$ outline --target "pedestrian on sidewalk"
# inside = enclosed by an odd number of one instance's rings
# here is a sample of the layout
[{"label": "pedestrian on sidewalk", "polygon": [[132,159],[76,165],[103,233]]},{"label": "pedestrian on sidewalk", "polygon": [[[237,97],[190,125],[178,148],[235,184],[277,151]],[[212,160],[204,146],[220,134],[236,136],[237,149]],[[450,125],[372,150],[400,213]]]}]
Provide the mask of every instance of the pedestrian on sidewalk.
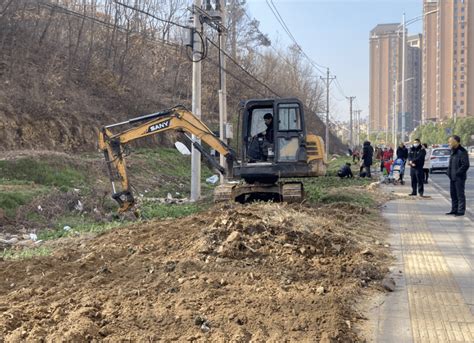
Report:
[{"label": "pedestrian on sidewalk", "polygon": [[403,162],[403,168],[400,174],[400,181],[403,186],[404,184],[403,177],[406,164],[408,157],[408,150],[403,142],[400,142],[399,146],[396,151],[397,159],[401,159]]},{"label": "pedestrian on sidewalk", "polygon": [[466,205],[465,190],[465,185],[467,177],[467,171],[470,166],[468,153],[466,149],[460,145],[460,136],[454,135],[449,138],[448,143],[451,149],[451,154],[447,173],[450,180],[451,207],[451,211],[445,214],[449,215],[462,216],[465,214]]},{"label": "pedestrian on sidewalk", "polygon": [[422,148],[421,143],[419,139],[415,139],[413,145],[410,149],[408,160],[409,160],[411,181],[412,187],[412,193],[408,194],[411,196],[416,196],[417,192],[422,198],[424,193],[424,183],[423,166],[424,164],[426,151]]},{"label": "pedestrian on sidewalk", "polygon": [[403,142],[402,141],[396,151],[397,158],[398,158],[402,159],[405,163],[405,165],[408,157],[408,150],[405,146]]},{"label": "pedestrian on sidewalk", "polygon": [[362,157],[363,164],[362,167],[365,168],[366,172],[366,176],[370,178],[371,176],[371,166],[373,162],[373,156],[374,150],[369,141],[365,141],[363,144]]},{"label": "pedestrian on sidewalk", "polygon": [[430,157],[428,146],[426,143],[424,143],[422,144],[424,151],[425,149],[425,160],[423,170],[424,176],[423,181],[424,179],[424,184],[428,184],[429,174],[429,168],[426,168],[429,166],[430,160],[431,155]]}]

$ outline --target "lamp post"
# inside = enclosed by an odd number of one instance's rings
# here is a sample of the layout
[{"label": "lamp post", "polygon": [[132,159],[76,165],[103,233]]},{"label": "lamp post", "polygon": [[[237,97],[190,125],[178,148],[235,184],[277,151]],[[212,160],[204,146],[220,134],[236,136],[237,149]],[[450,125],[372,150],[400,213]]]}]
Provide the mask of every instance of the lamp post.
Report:
[{"label": "lamp post", "polygon": [[[398,90],[398,86],[400,85],[402,81],[398,81],[400,82],[396,82],[394,92],[393,108],[392,129],[392,137],[393,143],[395,147],[398,145],[398,115],[397,106],[402,102],[397,102]],[[406,82],[416,79],[413,77],[403,80]]]},{"label": "lamp post", "polygon": [[406,27],[420,20],[429,15],[439,12],[439,9],[436,9],[423,14],[407,21],[404,12],[402,18],[402,23],[399,27],[401,26],[403,35],[402,40],[402,81],[401,79],[402,85],[401,93],[402,109],[402,125],[401,140],[404,141],[406,128],[405,127],[406,116],[405,85],[405,81],[406,74],[405,76],[406,64]]}]

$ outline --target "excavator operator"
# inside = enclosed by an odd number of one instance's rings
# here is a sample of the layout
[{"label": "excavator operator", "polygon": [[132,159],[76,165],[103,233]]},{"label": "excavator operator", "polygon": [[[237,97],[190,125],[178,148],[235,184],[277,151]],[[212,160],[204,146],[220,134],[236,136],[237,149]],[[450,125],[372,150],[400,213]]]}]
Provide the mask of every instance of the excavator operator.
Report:
[{"label": "excavator operator", "polygon": [[265,125],[267,126],[267,129],[265,133],[265,139],[268,143],[273,144],[274,140],[273,118],[273,117],[271,113],[266,113],[263,118],[264,118]]},{"label": "excavator operator", "polygon": [[274,155],[273,148],[274,138],[273,119],[273,115],[270,113],[266,113],[263,117],[266,128],[267,127],[265,131],[258,134],[254,136],[249,148],[249,152],[250,162],[265,161],[272,159]]}]

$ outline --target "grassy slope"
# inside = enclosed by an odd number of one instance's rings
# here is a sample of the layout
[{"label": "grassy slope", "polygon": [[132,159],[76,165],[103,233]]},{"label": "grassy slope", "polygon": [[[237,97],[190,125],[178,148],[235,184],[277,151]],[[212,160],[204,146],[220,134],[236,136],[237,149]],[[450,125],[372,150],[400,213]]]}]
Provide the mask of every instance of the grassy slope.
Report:
[{"label": "grassy slope", "polygon": [[[106,213],[113,213],[117,207],[114,201],[110,199],[110,187],[100,155],[86,154],[72,157],[65,155],[45,155],[0,161],[0,208],[8,219],[12,221],[20,217],[29,221],[32,227],[47,227],[54,230],[62,229],[66,225],[88,231],[97,231],[109,217],[105,217]],[[174,197],[188,197],[190,183],[190,158],[181,155],[173,149],[159,148],[161,149],[139,149],[127,157],[129,177],[136,194],[143,194],[147,197],[165,197],[169,192]],[[148,219],[158,217],[180,217],[199,210],[204,206],[200,203],[182,206],[158,204],[153,202],[145,202],[141,209],[143,217]],[[53,201],[80,200],[92,209],[97,208],[104,215],[102,219],[70,208],[56,214],[36,211],[36,203],[45,208]],[[209,198],[212,192],[212,187],[203,181],[213,173],[205,165],[202,170],[202,187],[204,196]],[[43,233],[39,238],[47,238],[52,235]],[[66,204],[57,204],[58,207],[67,207]],[[65,234],[52,234],[53,237]]]}]

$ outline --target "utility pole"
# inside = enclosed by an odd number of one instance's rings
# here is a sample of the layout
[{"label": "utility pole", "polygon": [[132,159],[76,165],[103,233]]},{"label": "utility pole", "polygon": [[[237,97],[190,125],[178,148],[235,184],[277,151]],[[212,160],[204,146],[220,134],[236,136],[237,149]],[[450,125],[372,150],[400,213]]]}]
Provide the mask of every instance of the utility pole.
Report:
[{"label": "utility pole", "polygon": [[330,71],[328,67],[327,69],[327,73],[326,78],[320,77],[325,83],[326,87],[326,121],[325,136],[325,140],[326,160],[330,159],[329,158],[329,99],[330,85],[332,81],[337,78],[334,76],[330,76]]},{"label": "utility pole", "polygon": [[[219,121],[220,139],[228,145],[228,133],[230,133],[227,126],[227,110],[226,75],[225,68],[226,64],[225,57],[224,53],[226,44],[226,33],[223,29],[219,29],[219,46],[220,84],[220,88],[218,93],[219,99]],[[225,19],[226,11],[225,0],[218,0],[220,4],[221,20],[221,27],[225,27]],[[221,153],[220,158],[220,166],[226,166],[225,158]],[[221,174],[220,178],[220,182],[223,183],[225,182],[225,175]]]},{"label": "utility pole", "polygon": [[358,148],[360,145],[360,126],[361,124],[360,119],[360,115],[362,111],[361,110],[360,110],[353,111],[356,113],[357,137],[356,135],[357,139],[356,140]]},{"label": "utility pole", "polygon": [[[200,20],[200,16],[196,9],[201,9],[201,0],[194,0],[193,27],[193,51],[192,55],[193,59],[192,68],[192,112],[197,118],[201,118],[201,66],[202,50],[201,41],[196,32],[202,32],[202,24]],[[199,200],[201,193],[201,154],[192,144],[191,169],[191,193],[190,200],[195,201]],[[193,140],[200,142],[197,136],[192,135]]]},{"label": "utility pole", "polygon": [[350,103],[350,135],[349,140],[350,148],[352,149],[354,144],[353,137],[353,109],[352,111],[353,104],[353,100],[357,97],[353,96],[348,97],[346,98],[349,99]]}]

